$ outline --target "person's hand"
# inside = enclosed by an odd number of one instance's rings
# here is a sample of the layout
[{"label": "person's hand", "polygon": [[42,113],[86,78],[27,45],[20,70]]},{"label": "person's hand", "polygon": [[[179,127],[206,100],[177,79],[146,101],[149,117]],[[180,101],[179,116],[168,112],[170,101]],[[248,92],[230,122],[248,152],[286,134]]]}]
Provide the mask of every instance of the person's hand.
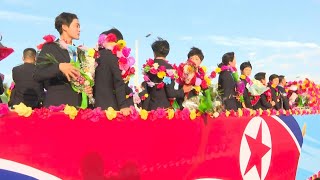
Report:
[{"label": "person's hand", "polygon": [[92,96],[93,94],[93,90],[91,86],[86,86],[84,90],[84,91],[88,96]]},{"label": "person's hand", "polygon": [[184,93],[187,93],[191,91],[193,87],[190,85],[184,85],[183,88]]},{"label": "person's hand", "polygon": [[76,80],[80,75],[80,74],[79,70],[72,65],[73,64],[67,63],[59,63],[59,70],[65,75],[69,82],[70,80],[71,82],[71,78],[72,79]]},{"label": "person's hand", "polygon": [[131,108],[127,107],[128,108],[124,108],[120,109],[120,113],[124,115],[125,116],[127,116],[131,114]]},{"label": "person's hand", "polygon": [[273,101],[271,103],[272,106],[275,106],[276,103]]}]

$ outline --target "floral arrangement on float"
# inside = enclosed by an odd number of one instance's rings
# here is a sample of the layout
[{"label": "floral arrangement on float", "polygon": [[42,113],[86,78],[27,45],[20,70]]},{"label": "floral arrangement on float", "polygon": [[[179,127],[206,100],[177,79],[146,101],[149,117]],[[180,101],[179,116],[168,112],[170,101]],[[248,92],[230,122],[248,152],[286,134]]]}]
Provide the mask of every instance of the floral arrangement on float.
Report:
[{"label": "floral arrangement on float", "polygon": [[[68,44],[64,41],[60,39],[61,40],[56,40],[56,37],[52,35],[47,35],[42,38],[46,41],[37,46],[38,50],[41,51],[44,44],[51,43],[56,43],[63,49],[67,50],[70,56],[70,63],[79,70],[80,76],[75,80],[71,80],[71,86],[74,91],[82,94],[82,101],[80,107],[84,109],[88,107],[87,101],[89,97],[89,103],[93,105],[95,101],[93,96],[89,96],[84,92],[85,87],[89,86],[92,87],[94,86],[94,78],[95,70],[97,65],[94,59],[99,57],[98,51],[93,48],[87,48],[83,46],[79,46],[77,47],[73,45]],[[50,54],[46,54],[44,58],[48,61],[37,63],[37,65],[40,65],[54,63],[58,63],[54,56]]]},{"label": "floral arrangement on float", "polygon": [[296,109],[294,108],[307,109],[319,109],[320,103],[320,87],[312,81],[306,78],[304,80],[288,82],[286,88],[287,96],[289,99],[289,103],[291,107],[291,108]]},{"label": "floral arrangement on float", "polygon": [[307,180],[314,180],[318,178],[320,178],[320,170],[319,172],[308,178]]}]

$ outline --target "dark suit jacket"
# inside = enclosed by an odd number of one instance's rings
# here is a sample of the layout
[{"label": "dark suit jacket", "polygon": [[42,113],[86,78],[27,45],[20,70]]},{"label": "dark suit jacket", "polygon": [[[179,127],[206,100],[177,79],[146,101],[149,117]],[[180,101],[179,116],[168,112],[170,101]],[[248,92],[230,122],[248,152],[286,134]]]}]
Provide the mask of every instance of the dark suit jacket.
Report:
[{"label": "dark suit jacket", "polygon": [[[46,91],[47,89],[46,95],[44,101],[44,106],[47,107],[51,105],[58,106],[62,104],[67,104],[73,106],[81,106],[81,95],[73,90],[70,84],[67,79],[59,69],[59,64],[37,64],[34,73],[34,79],[39,82],[44,82]],[[37,59],[37,63],[41,63],[47,61],[46,54],[50,54],[55,57],[56,60],[60,63],[70,63],[70,57],[68,51],[61,48],[58,44],[54,43],[49,43],[44,45]]]},{"label": "dark suit jacket", "polygon": [[260,95],[260,98],[256,105],[253,106],[253,109],[258,110],[256,109],[268,110],[266,109],[271,109],[272,107],[271,102],[270,104],[267,100],[267,98],[265,94],[261,94],[263,95]]},{"label": "dark suit jacket", "polygon": [[43,83],[36,82],[33,78],[33,73],[35,68],[35,64],[26,63],[21,65],[13,68],[12,73],[13,81],[15,82],[15,86],[13,90],[10,98],[9,105],[10,106],[16,105],[22,103],[29,107],[36,108],[40,107],[44,97],[44,90]]},{"label": "dark suit jacket", "polygon": [[[4,90],[2,78],[0,76],[0,95],[4,93]],[[1,97],[0,99],[0,103],[2,103]]]},{"label": "dark suit jacket", "polygon": [[119,110],[126,107],[129,107],[128,102],[126,98],[126,89],[128,93],[130,91],[122,78],[119,67],[118,58],[109,50],[103,49],[99,50],[100,56],[97,60],[98,65],[95,72],[95,82],[94,91],[95,103],[95,107],[101,107],[102,109],[106,109],[110,107],[114,108],[115,110]]},{"label": "dark suit jacket", "polygon": [[218,83],[218,90],[222,92],[222,99],[226,110],[237,110],[238,108],[238,103],[235,97],[236,96],[236,92],[235,90],[236,86],[236,82],[233,80],[232,73],[229,71],[223,71],[219,74]]},{"label": "dark suit jacket", "polygon": [[272,101],[276,102],[275,103],[274,109],[279,110],[281,109],[281,106],[280,101],[278,103],[278,99],[279,101],[280,99],[279,94],[278,95],[276,89],[270,86],[269,86],[271,90],[272,97]]},{"label": "dark suit jacket", "polygon": [[[245,87],[243,95],[244,99],[244,101],[246,108],[248,108],[252,109],[253,108],[251,102],[251,97],[249,95],[248,89],[246,88]],[[248,82],[245,80],[241,80],[244,82],[245,86],[246,86]]]},{"label": "dark suit jacket", "polygon": [[289,100],[287,96],[287,94],[284,88],[285,87],[279,86],[278,85],[278,90],[280,94],[281,98],[281,106],[283,109],[288,110],[290,109]]},{"label": "dark suit jacket", "polygon": [[[182,98],[184,97],[184,93],[182,89],[174,90],[175,82],[173,81],[172,80],[171,84],[166,85],[165,84],[163,88],[159,89],[156,86],[152,87],[148,87],[147,90],[149,94],[150,98],[149,102],[149,106],[147,110],[154,110],[158,108],[167,108],[171,106],[169,99],[170,98]],[[159,64],[159,66],[163,66],[168,70],[173,68],[167,61],[159,59],[155,59],[154,62]],[[163,79],[158,78],[157,76],[150,73],[148,73],[148,75],[151,81],[155,83],[161,83]]]}]

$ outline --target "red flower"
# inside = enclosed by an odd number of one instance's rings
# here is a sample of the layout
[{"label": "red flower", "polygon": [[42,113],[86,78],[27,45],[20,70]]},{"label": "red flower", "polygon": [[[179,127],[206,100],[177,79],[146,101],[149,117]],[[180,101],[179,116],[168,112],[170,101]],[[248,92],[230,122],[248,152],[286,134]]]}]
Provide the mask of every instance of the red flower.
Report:
[{"label": "red flower", "polygon": [[214,79],[216,76],[216,72],[214,71],[212,71],[210,75],[210,78]]},{"label": "red flower", "polygon": [[152,68],[150,69],[150,73],[156,75],[158,72],[156,69]]},{"label": "red flower", "polygon": [[127,58],[122,57],[119,59],[119,63],[123,64],[127,64],[128,62]]},{"label": "red flower", "polygon": [[160,71],[166,71],[166,70],[165,66],[161,66],[157,69]]},{"label": "red flower", "polygon": [[47,35],[42,38],[46,41],[44,42],[47,43],[54,42],[56,38],[54,35]]},{"label": "red flower", "polygon": [[113,54],[117,54],[117,53],[120,49],[118,45],[115,45],[112,51]]},{"label": "red flower", "polygon": [[162,82],[158,84],[157,87],[159,89],[163,88],[164,87],[164,83]]},{"label": "red flower", "polygon": [[116,42],[117,40],[117,38],[115,34],[111,33],[107,35],[106,40],[109,42]]},{"label": "red flower", "polygon": [[151,67],[153,66],[154,62],[154,60],[150,59],[148,59],[146,63],[148,65]]},{"label": "red flower", "polygon": [[43,46],[45,43],[40,43],[42,44],[37,45],[37,49],[40,50],[42,50]]},{"label": "red flower", "polygon": [[34,113],[39,119],[43,119],[44,120],[50,117],[51,115],[51,111],[49,109],[45,108],[42,108],[38,109],[34,109],[33,115]]},{"label": "red flower", "polygon": [[202,90],[203,89],[207,89],[208,87],[207,82],[204,80],[202,80],[201,85]]},{"label": "red flower", "polygon": [[94,56],[95,59],[99,58],[100,56],[99,52],[97,51],[95,51]]}]

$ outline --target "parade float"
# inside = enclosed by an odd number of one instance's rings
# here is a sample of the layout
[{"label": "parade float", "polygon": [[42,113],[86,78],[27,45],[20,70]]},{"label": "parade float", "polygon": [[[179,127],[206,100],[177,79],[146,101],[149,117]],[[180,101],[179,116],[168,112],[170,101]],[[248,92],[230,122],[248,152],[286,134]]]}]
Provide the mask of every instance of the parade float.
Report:
[{"label": "parade float", "polygon": [[[132,112],[129,116],[125,116],[111,108],[104,110],[99,108],[93,109],[83,109],[67,105],[53,106],[46,108],[32,109],[22,104],[16,105],[11,109],[5,104],[0,104],[0,179],[30,180],[34,179],[51,180],[73,180],[77,179],[92,180],[176,180],[215,179],[300,179],[315,178],[319,167],[319,135],[318,127],[320,127],[319,86],[307,79],[288,83],[288,94],[292,95],[291,104],[295,108],[288,110],[265,110],[239,109],[235,111],[227,111],[222,109],[213,86],[199,97],[183,104],[190,108],[176,109],[159,109],[151,111],[132,107]],[[315,170],[311,173],[305,170],[311,168]],[[210,80],[203,78],[204,85]],[[9,96],[11,87],[6,92]]]}]

